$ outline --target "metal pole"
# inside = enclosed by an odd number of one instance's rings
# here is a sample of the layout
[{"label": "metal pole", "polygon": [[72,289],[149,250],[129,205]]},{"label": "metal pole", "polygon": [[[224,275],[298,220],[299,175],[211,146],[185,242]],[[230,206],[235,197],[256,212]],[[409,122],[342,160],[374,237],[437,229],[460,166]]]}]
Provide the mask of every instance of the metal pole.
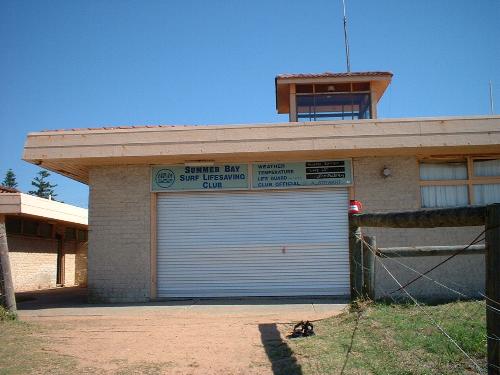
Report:
[{"label": "metal pole", "polygon": [[345,0],[342,0],[343,4],[343,15],[344,35],[345,42],[346,58],[347,70],[348,74],[351,71],[350,66],[350,58],[349,47],[347,31],[347,24],[346,9]]},{"label": "metal pole", "polygon": [[487,347],[488,375],[500,375],[500,318],[498,312],[498,304],[500,300],[500,203],[487,205],[486,222],[485,228],[486,230],[486,256],[485,260],[486,266],[486,294],[487,298],[486,303]]},{"label": "metal pole", "polygon": [[493,81],[489,80],[489,90],[490,108],[490,112],[493,116],[494,112],[494,108],[493,91],[493,87],[492,82]]},{"label": "metal pole", "polygon": [[2,304],[4,305],[6,309],[15,314],[17,310],[11,270],[10,265],[8,246],[7,241],[7,237],[5,225],[5,216],[0,214],[0,285],[1,289],[0,291],[3,296]]}]

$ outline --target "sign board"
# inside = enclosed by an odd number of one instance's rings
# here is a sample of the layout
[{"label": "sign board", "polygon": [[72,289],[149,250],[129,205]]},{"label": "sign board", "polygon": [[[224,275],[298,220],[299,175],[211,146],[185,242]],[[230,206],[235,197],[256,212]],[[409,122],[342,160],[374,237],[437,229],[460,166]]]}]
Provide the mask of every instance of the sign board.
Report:
[{"label": "sign board", "polygon": [[185,191],[202,190],[207,191],[231,189],[248,189],[249,185],[248,168],[248,164],[220,164],[222,165],[204,166],[160,166],[152,168],[152,191],[156,192],[167,191]]},{"label": "sign board", "polygon": [[156,166],[152,168],[152,192],[175,191],[207,191],[230,190],[267,189],[283,189],[307,187],[343,186],[352,184],[351,160],[347,159],[337,160],[309,161],[289,163],[271,162],[251,164],[251,184],[250,186],[249,164],[221,164],[210,166],[187,166],[183,165],[167,166]]},{"label": "sign board", "polygon": [[351,160],[328,160],[326,161],[313,161],[290,163],[256,163],[252,165],[252,188],[257,189],[284,188],[305,187],[316,187],[348,185],[352,183]]}]

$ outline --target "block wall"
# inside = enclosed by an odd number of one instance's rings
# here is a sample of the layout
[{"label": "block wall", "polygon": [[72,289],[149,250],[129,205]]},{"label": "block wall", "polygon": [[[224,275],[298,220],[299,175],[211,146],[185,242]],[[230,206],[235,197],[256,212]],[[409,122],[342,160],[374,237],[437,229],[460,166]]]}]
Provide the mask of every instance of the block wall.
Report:
[{"label": "block wall", "polygon": [[24,291],[51,288],[56,286],[57,262],[57,240],[51,239],[46,239],[16,235],[8,235],[9,256],[11,265],[14,287],[16,291]]},{"label": "block wall", "polygon": [[[16,291],[26,291],[52,288],[56,287],[57,275],[57,240],[44,238],[10,234],[8,237],[9,255],[13,276],[14,287]],[[65,286],[86,286],[87,282],[87,244],[83,242],[71,241],[64,241],[65,261]]]},{"label": "block wall", "polygon": [[87,242],[69,241],[64,241],[65,265],[65,286],[72,286],[76,285],[84,287],[87,285]]},{"label": "block wall", "polygon": [[90,170],[89,181],[90,192],[89,215],[88,282],[89,300],[99,302],[134,302],[147,301],[150,296],[150,192],[149,185],[150,169],[146,166],[123,166],[119,167],[98,167]]},{"label": "block wall", "polygon": [[76,242],[75,266],[75,284],[83,287],[87,287],[88,279],[88,266],[87,262],[88,254],[88,242]]}]

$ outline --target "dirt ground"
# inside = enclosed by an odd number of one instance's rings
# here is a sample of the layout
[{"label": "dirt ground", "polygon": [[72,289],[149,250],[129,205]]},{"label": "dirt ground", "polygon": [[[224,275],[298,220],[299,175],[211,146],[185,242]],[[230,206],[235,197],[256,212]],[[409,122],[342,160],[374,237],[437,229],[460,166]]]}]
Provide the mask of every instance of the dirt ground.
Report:
[{"label": "dirt ground", "polygon": [[322,299],[309,301],[262,301],[192,301],[136,305],[96,306],[75,302],[69,305],[57,304],[36,307],[34,302],[20,303],[20,319],[41,325],[49,350],[78,359],[77,373],[143,373],[176,374],[273,374],[273,366],[268,357],[270,350],[287,344],[283,342],[291,324],[301,320],[313,320],[322,319],[339,313],[345,305]]}]

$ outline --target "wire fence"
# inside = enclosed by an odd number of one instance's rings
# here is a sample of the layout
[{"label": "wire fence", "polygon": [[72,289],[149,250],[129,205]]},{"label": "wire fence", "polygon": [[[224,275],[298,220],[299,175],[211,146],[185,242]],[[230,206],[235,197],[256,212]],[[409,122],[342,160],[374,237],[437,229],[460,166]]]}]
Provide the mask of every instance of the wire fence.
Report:
[{"label": "wire fence", "polygon": [[[440,318],[436,317],[430,310],[424,308],[425,304],[417,299],[408,288],[419,280],[424,279],[456,296],[456,300],[464,300],[475,301],[477,308],[472,310],[469,314],[460,316],[461,321],[466,322],[470,321],[478,316],[485,316],[487,310],[500,315],[500,301],[495,301],[485,296],[482,290],[478,290],[472,295],[466,292],[469,288],[455,281],[439,279],[435,276],[436,272],[430,273],[437,270],[449,261],[462,253],[471,246],[484,240],[485,231],[481,231],[470,243],[428,269],[424,271],[420,271],[406,263],[402,254],[397,257],[389,257],[379,252],[361,236],[357,236],[358,240],[362,242],[364,248],[372,253],[379,267],[395,285],[395,290],[382,290],[379,281],[374,284],[382,299],[389,300],[393,303],[401,303],[401,294],[418,309],[420,314],[424,316],[431,326],[442,334],[446,339],[464,358],[470,365],[470,369],[480,374],[488,373],[486,367],[464,349],[464,345],[459,337],[455,337],[447,331],[442,323],[443,316],[449,319],[456,319],[456,314],[452,314],[453,304],[449,304],[447,308],[440,314]],[[399,267],[414,275],[409,281],[403,282],[399,279],[394,271],[395,267]],[[484,331],[484,341],[489,338],[499,342],[500,337],[489,337]],[[360,269],[367,270],[365,266],[354,260]],[[478,294],[483,299],[477,299]],[[358,289],[358,295],[362,295]]]}]

